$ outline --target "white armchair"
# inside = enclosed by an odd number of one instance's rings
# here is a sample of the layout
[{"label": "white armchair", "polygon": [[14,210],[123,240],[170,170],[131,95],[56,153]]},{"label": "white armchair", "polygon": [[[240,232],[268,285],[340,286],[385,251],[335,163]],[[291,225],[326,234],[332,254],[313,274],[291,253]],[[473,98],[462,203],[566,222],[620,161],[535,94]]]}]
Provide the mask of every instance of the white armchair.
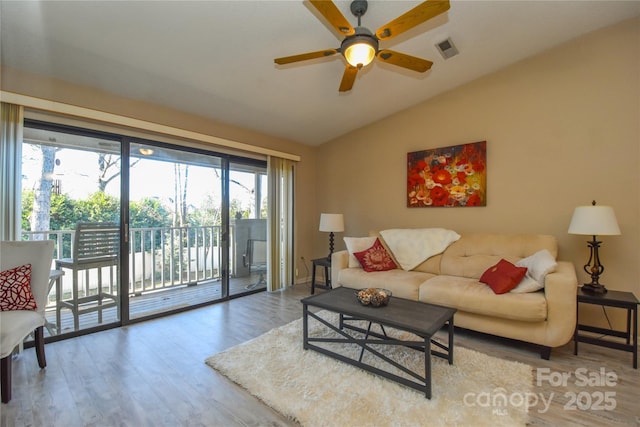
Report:
[{"label": "white armchair", "polygon": [[36,310],[22,310],[0,311],[0,363],[1,397],[3,403],[9,402],[11,398],[11,370],[12,352],[29,334],[35,332],[35,344],[38,363],[42,369],[46,366],[44,347],[45,306],[49,289],[49,276],[51,269],[54,245],[52,241],[30,241],[26,242],[12,241],[1,241],[0,246],[0,272],[31,263],[31,289],[37,306]]}]

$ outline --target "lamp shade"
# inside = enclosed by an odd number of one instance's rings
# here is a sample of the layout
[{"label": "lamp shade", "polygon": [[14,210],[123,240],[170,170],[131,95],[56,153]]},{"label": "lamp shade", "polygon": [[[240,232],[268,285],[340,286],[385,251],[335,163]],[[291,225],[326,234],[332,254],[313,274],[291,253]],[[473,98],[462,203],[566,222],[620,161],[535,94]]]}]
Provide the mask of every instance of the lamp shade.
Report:
[{"label": "lamp shade", "polygon": [[569,234],[588,235],[620,235],[621,233],[613,208],[608,206],[591,205],[593,206],[579,206],[575,208],[568,232]]},{"label": "lamp shade", "polygon": [[344,224],[343,215],[339,214],[321,213],[319,231],[326,232],[340,232],[344,231]]}]

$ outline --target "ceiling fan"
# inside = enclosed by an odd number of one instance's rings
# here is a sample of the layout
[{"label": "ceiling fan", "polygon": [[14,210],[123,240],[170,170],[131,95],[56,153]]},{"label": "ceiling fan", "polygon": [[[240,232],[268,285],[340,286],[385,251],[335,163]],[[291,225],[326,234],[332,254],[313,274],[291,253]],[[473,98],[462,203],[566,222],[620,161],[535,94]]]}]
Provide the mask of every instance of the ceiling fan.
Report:
[{"label": "ceiling fan", "polygon": [[448,0],[443,1],[427,0],[379,28],[374,34],[368,28],[361,26],[361,17],[367,12],[368,4],[367,0],[353,0],[350,6],[350,10],[358,19],[358,26],[354,29],[337,7],[331,0],[310,0],[310,2],[327,20],[337,31],[346,36],[338,49],[328,49],[285,57],[277,58],[273,62],[281,65],[329,56],[340,53],[345,57],[347,64],[339,89],[341,93],[352,89],[358,70],[367,65],[376,57],[383,62],[419,72],[425,72],[430,69],[433,63],[427,60],[387,49],[379,49],[379,41],[388,40],[446,11],[451,7]]}]

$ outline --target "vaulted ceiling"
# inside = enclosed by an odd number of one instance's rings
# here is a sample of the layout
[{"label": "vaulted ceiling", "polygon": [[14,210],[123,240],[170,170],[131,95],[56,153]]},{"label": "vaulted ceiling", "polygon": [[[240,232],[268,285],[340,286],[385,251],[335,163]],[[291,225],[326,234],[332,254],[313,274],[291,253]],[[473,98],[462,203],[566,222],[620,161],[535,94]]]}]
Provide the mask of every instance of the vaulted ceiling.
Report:
[{"label": "vaulted ceiling", "polygon": [[[586,33],[640,15],[640,1],[451,1],[450,10],[379,46],[434,61],[432,69],[423,74],[375,61],[359,72],[352,91],[339,93],[338,88],[345,66],[344,58],[339,55],[281,66],[274,64],[273,58],[338,47],[342,38],[309,2],[300,0],[220,1],[50,1],[42,2],[1,0],[0,5],[0,34],[1,62],[5,66],[100,89],[107,92],[172,108],[248,129],[310,145],[317,145],[424,101],[434,96]],[[385,23],[418,5],[421,1],[371,1],[361,24],[374,31]],[[450,37],[461,53],[445,61],[434,45]],[[350,1],[335,1],[338,8],[354,27],[358,20],[349,11]]]}]

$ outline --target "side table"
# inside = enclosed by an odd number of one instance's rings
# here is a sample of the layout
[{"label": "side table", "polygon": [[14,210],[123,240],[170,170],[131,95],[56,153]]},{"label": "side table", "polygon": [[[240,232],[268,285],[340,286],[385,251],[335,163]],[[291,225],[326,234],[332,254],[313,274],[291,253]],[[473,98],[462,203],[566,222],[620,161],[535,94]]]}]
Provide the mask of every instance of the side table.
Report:
[{"label": "side table", "polygon": [[[315,294],[315,288],[317,287],[323,289],[331,289],[331,280],[330,276],[331,260],[326,257],[322,258],[314,259],[312,261],[313,266],[312,269],[312,273],[311,294]],[[316,284],[316,267],[320,267],[324,268],[324,285]]]},{"label": "side table", "polygon": [[[589,326],[580,324],[577,313],[576,320],[576,328],[574,334],[574,354],[578,355],[578,342],[584,342],[609,348],[616,349],[633,353],[633,368],[637,370],[638,350],[637,334],[638,316],[638,304],[640,303],[633,293],[629,292],[614,291],[610,290],[604,294],[591,294],[578,289],[577,296],[578,307],[580,303],[599,305],[603,307],[610,307],[626,309],[627,313],[626,331],[620,331],[612,329]],[[585,335],[580,335],[578,331],[584,331],[616,337],[624,338],[627,343],[623,343]]]}]

